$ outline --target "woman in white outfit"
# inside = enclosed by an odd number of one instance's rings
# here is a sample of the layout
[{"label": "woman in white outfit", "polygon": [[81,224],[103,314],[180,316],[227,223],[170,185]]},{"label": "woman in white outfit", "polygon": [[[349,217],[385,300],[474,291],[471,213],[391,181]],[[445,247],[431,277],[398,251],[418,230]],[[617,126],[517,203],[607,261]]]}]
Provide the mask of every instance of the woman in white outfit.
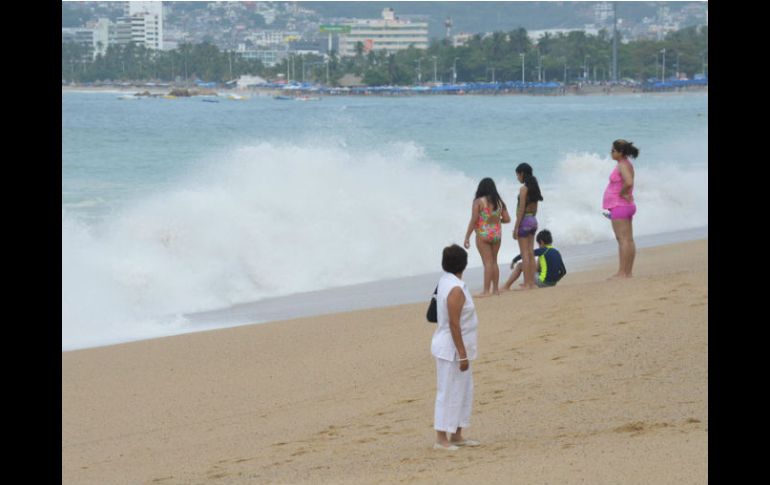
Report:
[{"label": "woman in white outfit", "polygon": [[437,433],[434,449],[453,451],[462,446],[477,446],[478,442],[465,439],[462,435],[462,430],[470,425],[473,394],[473,380],[469,362],[477,357],[477,331],[478,321],[472,297],[462,279],[463,272],[467,265],[467,252],[457,244],[443,249],[442,266],[445,272],[439,281],[437,292],[437,327],[432,338],[431,351],[437,362],[437,390],[434,419],[434,427]]}]

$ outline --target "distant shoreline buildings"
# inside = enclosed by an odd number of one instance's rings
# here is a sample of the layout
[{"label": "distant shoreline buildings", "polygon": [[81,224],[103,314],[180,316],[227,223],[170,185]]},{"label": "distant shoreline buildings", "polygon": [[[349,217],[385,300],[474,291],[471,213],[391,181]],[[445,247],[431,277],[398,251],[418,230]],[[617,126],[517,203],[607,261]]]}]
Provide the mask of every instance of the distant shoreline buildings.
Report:
[{"label": "distant shoreline buildings", "polygon": [[62,28],[62,43],[71,42],[83,45],[86,49],[86,56],[95,59],[97,55],[104,55],[109,45],[126,45],[130,43],[143,46],[149,49],[158,50],[163,50],[163,12],[162,1],[127,1],[121,2],[123,11],[123,15],[113,22],[105,18],[87,22],[85,27],[77,28]]},{"label": "distant shoreline buildings", "polygon": [[162,1],[129,1],[124,3],[124,16],[119,18],[116,27],[115,43],[122,45],[133,43],[137,45],[142,45],[149,49],[162,50],[163,46],[163,12]]},{"label": "distant shoreline buildings", "polygon": [[[76,2],[80,8],[91,9],[91,18],[83,27],[62,27],[62,44],[70,42],[86,46],[84,59],[104,55],[109,45],[140,45],[153,50],[172,50],[182,43],[210,42],[222,50],[231,51],[245,58],[258,59],[268,66],[274,66],[293,54],[311,54],[327,56],[332,48],[342,57],[355,57],[359,41],[364,53],[382,51],[392,54],[413,47],[426,50],[430,45],[428,17],[406,15],[399,19],[392,8],[385,8],[378,19],[322,18],[312,10],[301,8],[294,2],[202,2],[193,10],[172,2],[148,1],[120,2]],[[708,25],[708,2],[696,2],[677,10],[662,4],[653,16],[634,21],[625,19],[620,12],[618,30],[624,43],[634,40],[662,40],[666,34],[676,31],[695,21],[700,25]],[[582,31],[589,35],[597,35],[603,28],[611,32],[614,19],[612,2],[599,2],[592,6],[587,22],[583,26],[528,30],[529,37],[535,42],[546,33],[553,35]],[[491,32],[460,32],[451,36],[447,29],[447,37],[455,48],[464,45],[475,36],[488,37]],[[326,42],[326,34],[319,32],[319,27],[330,22],[346,28],[338,32],[333,47]]]},{"label": "distant shoreline buildings", "polygon": [[357,53],[356,46],[360,43],[363,48],[363,53],[383,50],[390,54],[407,49],[412,46],[418,49],[427,49],[429,45],[427,22],[415,22],[398,19],[395,15],[395,11],[391,8],[385,8],[382,12],[382,19],[363,19],[345,22],[342,24],[350,27],[350,33],[339,35],[339,53],[341,57],[354,57]]}]

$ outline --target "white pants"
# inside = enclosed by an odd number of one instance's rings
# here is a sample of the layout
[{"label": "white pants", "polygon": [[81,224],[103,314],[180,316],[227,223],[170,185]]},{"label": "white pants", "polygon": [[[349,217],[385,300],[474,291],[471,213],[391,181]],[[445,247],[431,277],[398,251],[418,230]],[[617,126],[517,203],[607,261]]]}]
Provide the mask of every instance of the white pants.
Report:
[{"label": "white pants", "polygon": [[471,368],[464,372],[460,371],[458,362],[436,358],[437,368],[437,390],[434,417],[434,430],[455,434],[458,427],[463,428],[469,427],[473,396],[473,380]]}]

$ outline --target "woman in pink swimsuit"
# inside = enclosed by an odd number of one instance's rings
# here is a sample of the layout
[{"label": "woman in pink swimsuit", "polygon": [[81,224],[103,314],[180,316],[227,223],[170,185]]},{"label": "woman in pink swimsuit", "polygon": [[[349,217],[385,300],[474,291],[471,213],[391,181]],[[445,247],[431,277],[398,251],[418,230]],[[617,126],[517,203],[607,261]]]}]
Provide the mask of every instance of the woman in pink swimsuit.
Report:
[{"label": "woman in pink swimsuit", "polygon": [[501,223],[509,223],[511,219],[505,204],[499,195],[494,182],[491,178],[484,178],[479,184],[472,206],[472,213],[465,237],[464,246],[467,250],[470,246],[470,235],[475,229],[476,233],[476,245],[482,259],[484,268],[484,281],[483,292],[475,297],[484,297],[493,294],[499,295],[499,267],[497,263],[497,257],[501,242]]},{"label": "woman in pink swimsuit", "polygon": [[604,193],[603,200],[603,208],[609,211],[609,216],[619,247],[619,271],[611,278],[630,278],[635,257],[635,244],[633,238],[632,222],[636,209],[633,196],[634,176],[634,168],[628,157],[636,159],[640,151],[630,142],[623,140],[615,140],[613,144],[611,156],[617,163],[609,178],[609,183]]}]

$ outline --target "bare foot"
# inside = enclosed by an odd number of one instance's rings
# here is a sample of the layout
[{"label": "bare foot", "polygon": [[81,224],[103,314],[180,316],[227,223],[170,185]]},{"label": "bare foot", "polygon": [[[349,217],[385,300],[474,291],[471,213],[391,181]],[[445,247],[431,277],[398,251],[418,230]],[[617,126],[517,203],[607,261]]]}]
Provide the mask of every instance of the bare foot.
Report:
[{"label": "bare foot", "polygon": [[484,298],[492,295],[489,293],[480,293],[475,295],[474,294],[474,298]]},{"label": "bare foot", "polygon": [[520,285],[520,289],[515,291],[522,291],[534,289],[538,289],[536,285],[522,285],[524,284]]},{"label": "bare foot", "polygon": [[607,279],[609,281],[621,279],[626,279],[631,278],[631,275],[629,275],[617,273],[617,274],[614,275]]}]

